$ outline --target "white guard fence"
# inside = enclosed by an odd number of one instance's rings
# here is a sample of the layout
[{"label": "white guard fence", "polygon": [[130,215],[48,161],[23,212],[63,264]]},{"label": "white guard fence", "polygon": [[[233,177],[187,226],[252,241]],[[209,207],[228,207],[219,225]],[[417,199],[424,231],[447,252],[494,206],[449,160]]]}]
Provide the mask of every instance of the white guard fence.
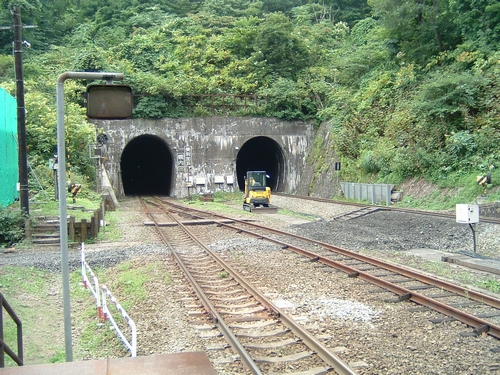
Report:
[{"label": "white guard fence", "polygon": [[[103,296],[102,300],[103,302],[103,311],[105,318],[110,321],[118,335],[127,348],[130,350],[132,357],[136,357],[137,345],[137,333],[136,326],[134,322],[128,315],[116,299],[106,287],[105,285],[102,286]],[[130,342],[129,342],[116,323],[112,315],[107,307],[106,297],[109,297],[110,301],[115,305],[116,309],[120,312],[121,316],[125,319],[130,328],[131,338]]]},{"label": "white guard fence", "polygon": [[[137,331],[135,323],[129,316],[104,284],[99,290],[99,283],[97,278],[88,264],[85,260],[84,244],[82,242],[81,247],[81,265],[82,278],[85,288],[91,291],[96,301],[98,318],[100,319],[109,320],[119,337],[130,352],[132,357],[136,357],[137,351]],[[107,297],[113,303],[118,311],[125,320],[130,329],[130,340],[128,340],[124,333],[121,330],[112,315],[107,306]],[[90,281],[87,275],[87,271],[93,279],[93,285]]]},{"label": "white guard fence", "polygon": [[[96,300],[98,318],[104,319],[103,313],[98,279],[97,278],[88,264],[85,259],[84,245],[82,242],[81,247],[81,257],[82,279],[85,288],[90,290]],[[90,281],[87,275],[87,270],[92,278],[93,284]]]}]

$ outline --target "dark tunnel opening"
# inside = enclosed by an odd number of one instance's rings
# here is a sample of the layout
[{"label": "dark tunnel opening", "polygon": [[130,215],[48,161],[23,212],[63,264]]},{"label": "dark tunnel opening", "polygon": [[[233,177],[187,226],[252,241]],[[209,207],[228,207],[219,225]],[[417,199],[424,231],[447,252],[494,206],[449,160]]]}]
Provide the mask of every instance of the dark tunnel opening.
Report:
[{"label": "dark tunnel opening", "polygon": [[247,171],[266,171],[269,177],[267,183],[271,190],[279,192],[284,190],[284,158],[283,153],[278,143],[272,139],[264,136],[259,136],[248,140],[241,148],[237,155],[236,166],[237,182],[240,190],[244,191],[244,177]]},{"label": "dark tunnel opening", "polygon": [[173,172],[173,156],[166,142],[162,139],[156,136],[150,135],[142,135],[133,139],[127,144],[122,153],[120,165],[121,169],[123,187],[125,195],[156,195],[169,196],[172,190]]}]

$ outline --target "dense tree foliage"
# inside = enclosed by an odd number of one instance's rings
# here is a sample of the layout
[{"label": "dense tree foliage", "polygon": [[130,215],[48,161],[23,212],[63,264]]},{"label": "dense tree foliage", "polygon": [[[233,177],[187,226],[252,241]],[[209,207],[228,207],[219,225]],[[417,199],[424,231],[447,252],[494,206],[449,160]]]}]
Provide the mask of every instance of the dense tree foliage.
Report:
[{"label": "dense tree foliage", "polygon": [[[499,161],[500,119],[500,6],[497,0],[207,0],[119,1],[103,0],[0,0],[0,15],[3,25],[12,25],[10,11],[14,3],[21,5],[23,24],[37,26],[23,30],[24,38],[32,44],[24,52],[30,156],[42,162],[55,150],[55,80],[62,71],[121,71],[137,96],[134,116],[157,118],[213,114],[204,105],[204,95],[211,94],[218,115],[245,115],[275,116],[285,119],[307,119],[330,124],[335,152],[347,167],[343,171],[345,178],[397,182],[414,175],[437,179],[452,173],[470,173],[485,169]],[[86,126],[83,95],[87,82],[72,82],[67,88],[71,142],[83,174],[89,174],[90,167],[81,146],[92,141],[93,128]],[[13,93],[14,83],[11,33],[7,30],[0,35],[0,73],[2,86]],[[253,98],[246,107],[225,106],[224,95],[247,95]]]}]

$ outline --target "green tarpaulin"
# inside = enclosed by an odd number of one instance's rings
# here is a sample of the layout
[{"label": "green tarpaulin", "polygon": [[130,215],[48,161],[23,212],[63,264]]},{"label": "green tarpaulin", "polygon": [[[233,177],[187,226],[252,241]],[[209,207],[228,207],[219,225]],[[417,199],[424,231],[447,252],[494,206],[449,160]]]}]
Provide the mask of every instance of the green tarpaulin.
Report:
[{"label": "green tarpaulin", "polygon": [[18,195],[16,185],[18,181],[18,158],[17,135],[17,106],[15,98],[8,94],[4,89],[0,88],[0,207],[6,207],[14,202]]}]

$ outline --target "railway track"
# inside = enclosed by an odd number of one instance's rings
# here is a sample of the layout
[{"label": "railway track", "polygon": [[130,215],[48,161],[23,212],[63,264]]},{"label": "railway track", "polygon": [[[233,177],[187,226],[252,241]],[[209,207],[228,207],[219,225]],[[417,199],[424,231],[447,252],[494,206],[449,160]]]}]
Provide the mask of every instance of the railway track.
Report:
[{"label": "railway track", "polygon": [[[188,307],[192,308],[192,316],[196,318],[196,328],[214,342],[212,349],[222,352],[234,351],[248,373],[257,374],[265,374],[295,373],[305,375],[325,374],[333,370],[339,374],[355,374],[355,372],[336,355],[321,343],[320,339],[312,335],[279,309],[276,305],[214,252],[204,245],[182,222],[186,217],[186,213],[181,210],[164,209],[165,202],[141,200],[148,216],[154,224],[162,240],[170,249],[177,263],[192,287],[197,299],[191,299],[188,292],[187,297]],[[219,365],[235,366],[235,354],[226,353],[218,361]],[[176,225],[160,224],[159,220],[165,220]]]},{"label": "railway track", "polygon": [[[420,305],[415,310],[427,309],[437,311],[445,316],[438,316],[432,321],[436,323],[452,319],[457,320],[464,323],[473,329],[464,332],[463,335],[480,335],[486,333],[496,338],[500,338],[500,300],[478,292],[386,262],[328,244],[249,222],[188,208],[191,218],[197,220],[207,220],[207,216],[216,217],[219,225],[231,230],[274,243],[282,248],[301,254],[311,260],[342,271],[352,278],[357,278],[377,286],[372,292],[387,291],[393,293],[395,297],[387,301],[394,302],[411,301]],[[163,202],[169,204],[172,210],[182,211],[186,215],[186,207],[169,202]]]},{"label": "railway track", "polygon": [[[419,210],[407,208],[403,208],[374,205],[370,205],[361,203],[341,201],[323,198],[310,197],[306,196],[293,195],[293,198],[317,202],[331,203],[356,207],[359,207],[351,212],[337,217],[336,220],[348,220],[377,210],[381,210],[428,216],[446,218],[453,220],[457,219],[455,213],[440,212]],[[500,219],[485,217],[481,217],[480,219],[482,223],[500,224]],[[272,193],[275,195],[286,197],[290,195],[280,193]]]}]

